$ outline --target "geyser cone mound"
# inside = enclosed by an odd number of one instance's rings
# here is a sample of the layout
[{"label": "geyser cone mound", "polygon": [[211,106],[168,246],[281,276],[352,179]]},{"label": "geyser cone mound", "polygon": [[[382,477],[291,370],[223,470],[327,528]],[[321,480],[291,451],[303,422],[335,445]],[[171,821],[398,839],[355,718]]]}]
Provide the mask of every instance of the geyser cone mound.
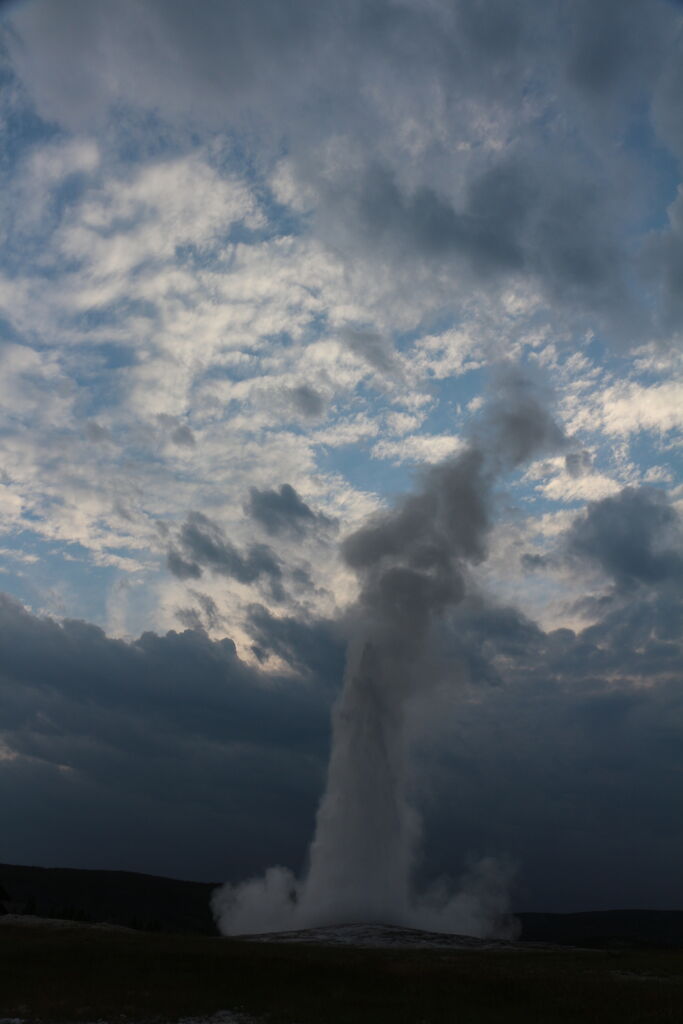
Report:
[{"label": "geyser cone mound", "polygon": [[374,948],[428,949],[432,948],[463,949],[523,948],[522,944],[506,940],[482,939],[466,935],[429,931],[392,925],[365,923],[349,923],[345,924],[303,929],[284,932],[280,931],[239,937],[255,942],[312,944],[319,946],[344,946]]}]

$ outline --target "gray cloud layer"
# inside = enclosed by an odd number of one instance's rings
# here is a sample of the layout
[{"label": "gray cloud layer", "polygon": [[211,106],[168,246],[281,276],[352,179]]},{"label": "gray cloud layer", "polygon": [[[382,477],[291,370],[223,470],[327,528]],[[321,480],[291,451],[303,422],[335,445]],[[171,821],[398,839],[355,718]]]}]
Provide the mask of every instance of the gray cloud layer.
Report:
[{"label": "gray cloud layer", "polygon": [[287,534],[297,536],[301,536],[308,530],[318,527],[329,527],[332,523],[325,515],[314,512],[302,499],[290,484],[284,483],[277,489],[260,489],[252,487],[245,511],[254,519],[271,535]]},{"label": "gray cloud layer", "polygon": [[265,577],[269,584],[272,596],[276,599],[282,599],[283,593],[281,582],[282,570],[276,557],[269,547],[263,544],[252,544],[243,555],[225,536],[220,526],[202,513],[191,512],[181,527],[177,539],[178,546],[170,548],[167,557],[168,569],[180,579],[197,579],[201,577],[203,569],[207,568],[217,574],[231,577],[242,583],[251,583]]},{"label": "gray cloud layer", "polygon": [[[683,155],[680,125],[681,11],[664,0],[564,0],[480,3],[476,0],[439,0],[435,3],[352,0],[344,5],[297,0],[283,7],[274,1],[194,4],[191,17],[181,0],[153,0],[143,5],[124,0],[113,8],[102,1],[71,0],[58,4],[36,2],[14,12],[8,44],[14,64],[43,114],[78,128],[103,120],[113,105],[147,106],[174,122],[257,127],[265,163],[285,144],[298,188],[310,195],[318,235],[354,262],[381,262],[413,278],[423,262],[430,277],[438,260],[440,274],[485,286],[523,276],[575,320],[586,314],[601,317],[616,339],[668,338],[680,330],[681,199],[671,207],[669,223],[655,233],[647,229],[652,188],[662,183],[633,140],[649,131],[679,160]],[[316,405],[301,389],[297,396],[305,413]],[[380,349],[366,346],[368,358],[385,360]]]},{"label": "gray cloud layer", "polygon": [[679,516],[665,493],[654,488],[637,488],[626,488],[617,495],[589,505],[585,515],[575,522],[568,539],[569,552],[596,563],[612,578],[619,589],[628,588],[640,583],[662,584],[668,581],[683,582],[683,538]]},{"label": "gray cloud layer", "polygon": [[[275,849],[284,860],[302,856],[324,768],[328,731],[331,674],[311,675],[310,682],[261,675],[241,662],[230,639],[212,642],[201,632],[145,634],[132,644],[110,639],[97,627],[78,621],[54,622],[32,616],[4,595],[0,603],[2,737],[18,757],[7,760],[0,756],[0,780],[5,828],[4,859],[34,862],[39,848],[50,862],[75,866],[102,863],[218,878],[226,871],[249,872]],[[305,643],[305,626],[300,624],[301,643]]]}]

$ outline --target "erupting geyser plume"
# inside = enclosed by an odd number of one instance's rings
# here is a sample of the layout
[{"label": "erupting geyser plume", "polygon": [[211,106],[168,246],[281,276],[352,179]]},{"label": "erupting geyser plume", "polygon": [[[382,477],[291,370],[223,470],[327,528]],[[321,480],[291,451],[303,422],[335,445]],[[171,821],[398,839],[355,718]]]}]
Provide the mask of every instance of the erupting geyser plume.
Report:
[{"label": "erupting geyser plume", "polygon": [[349,922],[370,921],[482,935],[494,934],[506,909],[507,879],[506,868],[489,859],[475,866],[455,894],[442,884],[419,894],[413,887],[413,874],[420,835],[420,819],[408,795],[410,779],[405,718],[409,698],[424,686],[429,629],[447,609],[464,599],[466,565],[484,559],[492,486],[501,473],[518,465],[538,450],[563,446],[565,437],[525,381],[515,378],[502,382],[500,396],[490,403],[469,446],[455,457],[428,472],[422,490],[405,498],[395,509],[362,528],[343,542],[343,558],[358,573],[362,590],[351,616],[345,683],[333,714],[333,734],[326,789],[319,806],[307,873],[301,881],[284,868],[270,868],[263,878],[216,890],[212,904],[220,929],[227,934],[252,933]]}]

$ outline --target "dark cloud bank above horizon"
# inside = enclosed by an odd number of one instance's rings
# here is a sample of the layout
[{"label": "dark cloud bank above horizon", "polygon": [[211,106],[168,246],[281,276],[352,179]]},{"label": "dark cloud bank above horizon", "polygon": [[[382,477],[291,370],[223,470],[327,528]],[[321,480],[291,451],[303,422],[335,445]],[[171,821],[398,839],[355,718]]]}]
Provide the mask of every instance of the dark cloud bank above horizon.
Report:
[{"label": "dark cloud bank above horizon", "polygon": [[[605,578],[597,622],[577,634],[566,628],[547,633],[513,609],[472,594],[445,616],[435,629],[430,657],[429,700],[413,704],[416,783],[425,817],[423,876],[457,875],[471,855],[506,855],[519,865],[513,901],[519,909],[567,909],[683,905],[683,817],[680,813],[683,730],[682,652],[683,586],[680,518],[661,490],[629,488],[580,512],[557,546],[557,557],[588,563]],[[276,861],[299,871],[312,830],[327,763],[330,709],[341,683],[344,663],[344,623],[275,617],[264,607],[253,606],[247,625],[262,661],[275,654],[284,668],[278,673],[257,670],[240,659],[231,640],[212,641],[199,628],[159,636],[148,632],[133,642],[111,639],[91,624],[37,617],[6,595],[0,600],[1,694],[0,792],[4,823],[1,860],[67,866],[119,868],[208,880],[248,878]]]}]

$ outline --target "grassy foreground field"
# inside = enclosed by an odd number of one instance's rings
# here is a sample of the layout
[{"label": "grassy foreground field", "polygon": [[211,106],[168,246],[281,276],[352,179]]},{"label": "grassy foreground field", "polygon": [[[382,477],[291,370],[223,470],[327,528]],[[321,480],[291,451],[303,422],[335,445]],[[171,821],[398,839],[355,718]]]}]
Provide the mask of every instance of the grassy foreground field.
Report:
[{"label": "grassy foreground field", "polygon": [[382,950],[248,943],[218,938],[72,927],[63,929],[6,925],[0,928],[0,1017],[37,1021],[160,1022],[236,1009],[276,1024],[457,1024],[597,1022],[601,1024],[683,1020],[683,951],[506,951]]}]

